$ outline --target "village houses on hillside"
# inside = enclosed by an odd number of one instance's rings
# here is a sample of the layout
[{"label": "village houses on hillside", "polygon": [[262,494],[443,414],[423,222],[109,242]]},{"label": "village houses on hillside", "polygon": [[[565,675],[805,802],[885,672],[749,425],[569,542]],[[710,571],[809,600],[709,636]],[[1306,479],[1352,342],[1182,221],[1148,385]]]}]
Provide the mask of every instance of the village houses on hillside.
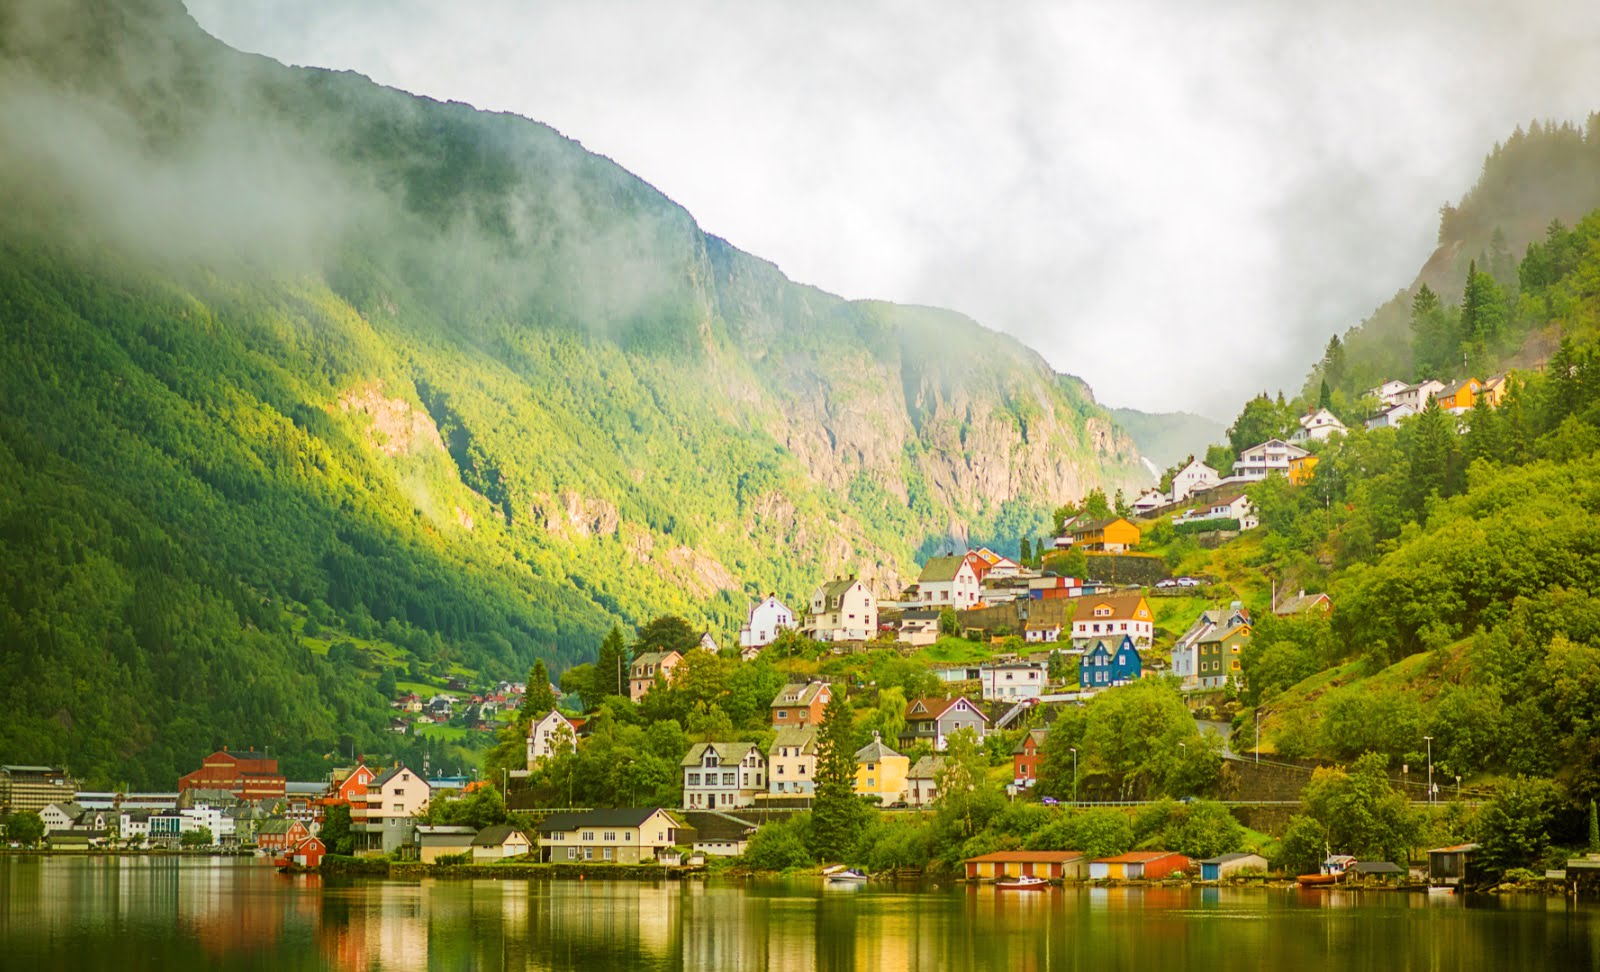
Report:
[{"label": "village houses on hillside", "polygon": [[826,642],[869,640],[876,635],[878,627],[878,608],[876,596],[858,579],[852,576],[833,579],[818,587],[810,599],[810,610],[803,632],[814,640]]}]

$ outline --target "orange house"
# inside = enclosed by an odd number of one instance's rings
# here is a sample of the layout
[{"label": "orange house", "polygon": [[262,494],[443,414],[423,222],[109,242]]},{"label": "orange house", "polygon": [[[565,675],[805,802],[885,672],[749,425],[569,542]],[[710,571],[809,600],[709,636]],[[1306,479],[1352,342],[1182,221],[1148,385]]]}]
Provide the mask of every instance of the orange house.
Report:
[{"label": "orange house", "polygon": [[1071,532],[1073,548],[1098,551],[1120,551],[1135,548],[1141,539],[1139,528],[1123,517],[1110,518],[1073,525]]},{"label": "orange house", "polygon": [[1306,455],[1290,459],[1287,477],[1293,485],[1302,486],[1311,481],[1314,476],[1314,468],[1320,460],[1318,456],[1313,454]]},{"label": "orange house", "polygon": [[831,698],[831,689],[826,681],[812,681],[804,683],[787,684],[771,702],[772,723],[775,728],[816,726],[822,724],[824,711]]},{"label": "orange house", "polygon": [[1476,395],[1482,390],[1483,384],[1473,377],[1452,383],[1436,394],[1434,399],[1442,410],[1466,410],[1472,408]]},{"label": "orange house", "polygon": [[1046,736],[1046,729],[1035,728],[1030,730],[1014,748],[1013,752],[1014,768],[1014,785],[1021,787],[1032,787],[1037,780],[1039,763],[1041,759],[1041,749]]}]

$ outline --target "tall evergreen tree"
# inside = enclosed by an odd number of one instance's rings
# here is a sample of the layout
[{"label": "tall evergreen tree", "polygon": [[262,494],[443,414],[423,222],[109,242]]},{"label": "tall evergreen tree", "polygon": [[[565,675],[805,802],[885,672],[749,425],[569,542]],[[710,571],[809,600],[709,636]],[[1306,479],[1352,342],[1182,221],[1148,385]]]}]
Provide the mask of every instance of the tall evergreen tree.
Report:
[{"label": "tall evergreen tree", "polygon": [[1496,463],[1504,458],[1501,431],[1501,418],[1490,405],[1485,395],[1478,395],[1467,419],[1468,430],[1462,438],[1463,461],[1469,465],[1480,458]]},{"label": "tall evergreen tree", "polygon": [[1412,438],[1410,444],[1410,466],[1408,480],[1410,491],[1410,509],[1421,522],[1428,498],[1435,494],[1444,497],[1452,495],[1457,476],[1456,470],[1458,465],[1456,434],[1452,417],[1442,410],[1436,401],[1431,400],[1412,425]]},{"label": "tall evergreen tree", "polygon": [[852,708],[847,700],[844,686],[840,686],[825,708],[819,735],[811,834],[813,855],[822,860],[840,860],[854,844],[865,819],[865,806],[854,792],[856,742]]},{"label": "tall evergreen tree", "polygon": [[1513,376],[1507,378],[1506,394],[1497,410],[1499,423],[1502,458],[1506,463],[1519,464],[1526,461],[1530,439],[1523,384]]},{"label": "tall evergreen tree", "polygon": [[1027,565],[1031,564],[1032,560],[1032,555],[1031,542],[1029,538],[1025,537],[1020,540],[1020,552],[1019,556],[1022,564]]},{"label": "tall evergreen tree", "polygon": [[628,695],[626,670],[630,660],[627,648],[620,627],[615,624],[600,646],[594,676],[604,695]]},{"label": "tall evergreen tree", "polygon": [[1342,387],[1346,374],[1346,358],[1344,346],[1339,336],[1335,334],[1330,338],[1325,350],[1321,366],[1324,383],[1334,388]]},{"label": "tall evergreen tree", "polygon": [[1427,284],[1423,284],[1413,298],[1411,310],[1412,354],[1415,378],[1419,380],[1442,374],[1441,364],[1451,361],[1456,355],[1457,342],[1449,319],[1437,295]]},{"label": "tall evergreen tree", "polygon": [[675,615],[662,615],[650,621],[640,628],[638,640],[634,647],[634,655],[649,652],[677,651],[685,655],[699,644],[700,633],[684,619]]},{"label": "tall evergreen tree", "polygon": [[551,687],[550,679],[545,663],[542,659],[535,661],[528,674],[522,710],[523,717],[529,719],[541,716],[556,707],[557,698]]},{"label": "tall evergreen tree", "polygon": [[1318,408],[1331,409],[1332,403],[1332,396],[1330,386],[1328,381],[1325,377],[1321,383],[1319,391],[1318,404]]}]

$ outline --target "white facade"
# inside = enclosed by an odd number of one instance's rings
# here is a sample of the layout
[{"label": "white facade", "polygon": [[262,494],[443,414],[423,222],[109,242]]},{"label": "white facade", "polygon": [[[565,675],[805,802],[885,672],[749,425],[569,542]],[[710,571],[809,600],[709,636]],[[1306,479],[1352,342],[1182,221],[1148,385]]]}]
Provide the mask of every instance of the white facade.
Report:
[{"label": "white facade", "polygon": [[526,744],[526,760],[528,769],[532,769],[538,761],[551,757],[562,751],[576,752],[576,732],[572,723],[556,710],[551,711],[530,724]]},{"label": "white facade", "polygon": [[1170,504],[1169,497],[1160,491],[1152,489],[1145,492],[1133,503],[1131,509],[1136,514],[1144,514],[1163,507]]},{"label": "white facade", "polygon": [[1413,416],[1417,413],[1416,409],[1407,404],[1398,404],[1390,407],[1386,410],[1366,420],[1366,428],[1371,429],[1397,426],[1400,420]]},{"label": "white facade", "polygon": [[1428,379],[1413,385],[1408,386],[1394,396],[1392,403],[1396,405],[1408,405],[1416,412],[1422,411],[1433,397],[1445,387],[1443,383],[1432,379]]},{"label": "white facade", "polygon": [[427,781],[403,765],[378,776],[368,788],[368,821],[375,821],[380,818],[399,818],[414,817],[421,813],[431,799],[431,786]]},{"label": "white facade", "polygon": [[811,637],[819,641],[832,641],[869,640],[877,634],[878,610],[875,598],[862,582],[854,578],[831,581],[817,588],[811,599],[806,629]]},{"label": "white facade", "polygon": [[987,701],[1014,701],[1038,697],[1042,694],[1047,678],[1047,666],[1042,663],[1020,663],[986,666],[980,670],[982,698]]},{"label": "white facade", "polygon": [[1153,636],[1153,615],[1145,599],[1138,595],[1125,595],[1113,598],[1086,598],[1073,618],[1072,637],[1075,648],[1082,650],[1098,640],[1118,640],[1125,635],[1132,639],[1136,648],[1147,648],[1151,644]]},{"label": "white facade", "polygon": [[1198,460],[1193,460],[1175,475],[1171,491],[1171,502],[1180,503],[1196,492],[1212,488],[1220,484],[1221,478],[1217,471]]},{"label": "white facade", "polygon": [[684,776],[683,809],[721,809],[750,806],[756,794],[767,790],[767,762],[759,748],[754,743],[702,743],[692,747],[681,764]]},{"label": "white facade", "polygon": [[968,610],[978,605],[982,592],[977,575],[969,561],[962,557],[952,576],[945,580],[943,575],[949,571],[939,571],[937,579],[929,579],[929,574],[942,566],[949,567],[947,562],[958,558],[948,557],[931,560],[918,581],[918,602],[925,607],[937,608],[950,607],[960,610]]},{"label": "white facade", "polygon": [[1238,521],[1241,531],[1253,529],[1259,526],[1259,521],[1252,503],[1246,496],[1240,494],[1231,498],[1218,500],[1206,505],[1189,510],[1172,520],[1175,525],[1210,520],[1219,520],[1234,519]]},{"label": "white facade", "polygon": [[1409,387],[1407,383],[1402,381],[1391,379],[1365,392],[1366,397],[1375,398],[1384,403],[1391,405],[1396,402],[1396,397]]},{"label": "white facade", "polygon": [[1062,630],[1061,624],[1025,624],[1025,643],[1054,643],[1058,641]]},{"label": "white facade", "polygon": [[1295,442],[1320,441],[1325,440],[1336,434],[1343,434],[1348,431],[1345,425],[1327,408],[1320,408],[1299,419],[1300,429],[1293,434],[1291,441]]},{"label": "white facade", "polygon": [[1287,474],[1291,460],[1309,455],[1307,450],[1279,439],[1272,439],[1259,445],[1245,449],[1233,466],[1233,479],[1241,481],[1254,481],[1261,480],[1272,474]]},{"label": "white facade", "polygon": [[741,649],[762,648],[774,642],[782,629],[796,627],[796,620],[793,612],[773,595],[751,606],[746,623],[740,628],[739,639]]}]

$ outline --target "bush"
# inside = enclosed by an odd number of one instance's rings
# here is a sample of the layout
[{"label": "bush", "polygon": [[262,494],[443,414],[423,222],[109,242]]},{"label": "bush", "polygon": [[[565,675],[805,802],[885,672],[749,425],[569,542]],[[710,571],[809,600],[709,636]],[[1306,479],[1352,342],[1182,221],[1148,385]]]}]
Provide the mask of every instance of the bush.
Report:
[{"label": "bush", "polygon": [[455,865],[468,864],[472,863],[472,853],[468,851],[463,853],[439,855],[435,860],[435,864],[448,865]]},{"label": "bush", "polygon": [[751,838],[742,859],[744,865],[756,870],[780,871],[811,866],[814,862],[808,847],[810,814],[798,814],[787,820],[762,825]]}]

